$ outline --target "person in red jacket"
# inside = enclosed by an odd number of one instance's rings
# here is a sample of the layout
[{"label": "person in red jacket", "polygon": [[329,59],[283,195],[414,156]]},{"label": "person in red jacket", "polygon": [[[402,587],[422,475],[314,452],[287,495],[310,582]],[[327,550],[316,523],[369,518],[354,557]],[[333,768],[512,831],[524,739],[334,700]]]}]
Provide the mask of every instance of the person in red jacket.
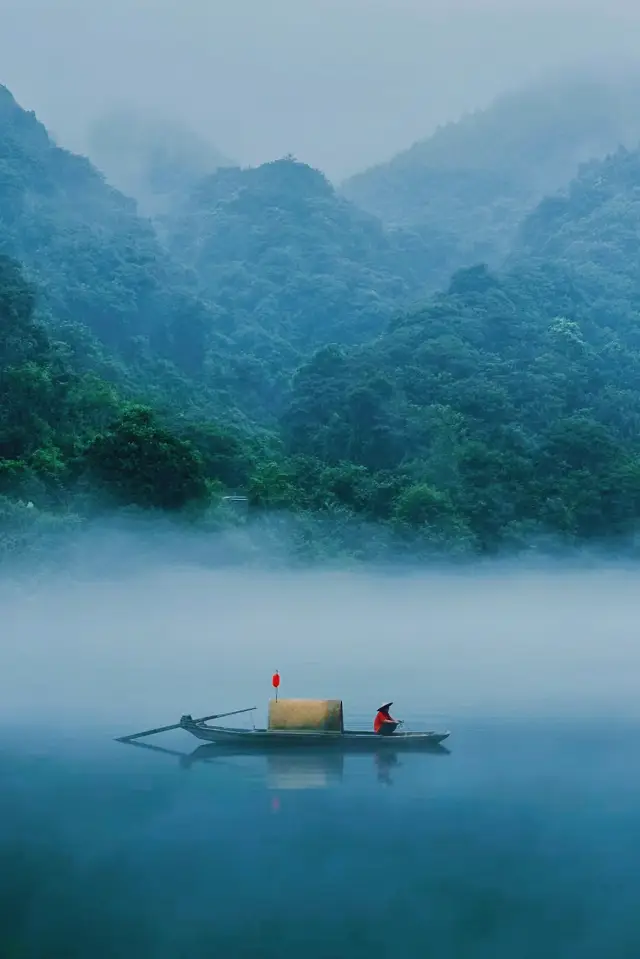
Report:
[{"label": "person in red jacket", "polygon": [[389,702],[380,706],[374,720],[374,732],[378,734],[388,735],[394,732],[397,726],[399,721],[390,716],[389,709],[393,702]]}]

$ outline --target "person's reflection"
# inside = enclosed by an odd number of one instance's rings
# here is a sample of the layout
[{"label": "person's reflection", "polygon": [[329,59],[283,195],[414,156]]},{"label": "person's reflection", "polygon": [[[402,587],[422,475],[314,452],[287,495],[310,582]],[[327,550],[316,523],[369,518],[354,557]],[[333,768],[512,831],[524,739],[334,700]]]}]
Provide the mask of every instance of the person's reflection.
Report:
[{"label": "person's reflection", "polygon": [[378,782],[388,785],[393,785],[393,781],[390,774],[391,768],[399,764],[397,753],[388,753],[385,749],[385,753],[376,753],[374,757]]}]

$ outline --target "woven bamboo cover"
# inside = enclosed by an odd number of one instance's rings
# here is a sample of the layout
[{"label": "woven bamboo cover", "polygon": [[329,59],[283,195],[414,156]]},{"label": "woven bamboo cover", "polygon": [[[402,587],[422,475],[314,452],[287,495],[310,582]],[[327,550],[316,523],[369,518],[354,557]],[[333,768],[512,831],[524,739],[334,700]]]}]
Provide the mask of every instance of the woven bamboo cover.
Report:
[{"label": "woven bamboo cover", "polygon": [[342,700],[283,699],[276,701],[272,699],[269,703],[268,725],[269,729],[294,730],[305,730],[343,732],[343,715]]}]

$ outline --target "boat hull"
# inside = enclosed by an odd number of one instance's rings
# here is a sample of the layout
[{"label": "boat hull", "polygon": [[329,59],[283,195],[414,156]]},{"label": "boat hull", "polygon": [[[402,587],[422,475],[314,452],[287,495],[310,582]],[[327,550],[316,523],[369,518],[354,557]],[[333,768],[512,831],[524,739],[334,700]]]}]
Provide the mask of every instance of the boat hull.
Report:
[{"label": "boat hull", "polygon": [[450,736],[449,732],[426,731],[426,732],[397,731],[389,735],[382,735],[367,731],[346,730],[341,732],[247,729],[216,726],[184,720],[181,727],[197,738],[206,742],[265,749],[287,747],[314,746],[354,751],[378,751],[388,748],[392,750],[426,748],[437,746]]}]

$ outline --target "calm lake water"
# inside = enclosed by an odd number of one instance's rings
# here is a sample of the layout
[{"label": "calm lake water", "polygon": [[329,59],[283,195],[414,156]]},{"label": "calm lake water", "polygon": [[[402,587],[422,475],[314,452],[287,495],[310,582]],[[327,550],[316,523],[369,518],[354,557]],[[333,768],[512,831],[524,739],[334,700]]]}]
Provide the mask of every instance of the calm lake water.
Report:
[{"label": "calm lake water", "polygon": [[[639,787],[634,578],[462,581],[289,580],[252,582],[251,601],[238,602],[240,580],[188,578],[168,580],[7,593],[0,604],[4,624],[0,660],[2,787],[0,791],[0,951],[3,959],[206,959],[221,956],[273,959],[283,956],[415,959],[536,959],[640,956]],[[394,712],[415,728],[445,726],[453,733],[441,753],[339,756],[306,750],[295,755],[245,756],[204,748],[182,731],[149,740],[158,750],[114,743],[113,737],[151,724],[176,722],[181,713],[259,705],[258,720],[264,720],[271,671],[282,671],[282,695],[342,696],[348,723],[370,723],[380,699],[395,698]]]},{"label": "calm lake water", "polygon": [[182,756],[98,740],[57,739],[29,730],[2,743],[1,841],[2,865],[0,892],[2,955],[6,957],[136,957],[253,957],[280,957],[295,950],[307,957],[497,957],[631,957],[640,954],[638,848],[640,838],[638,727],[483,725],[466,724],[455,730],[450,753],[380,757],[305,753],[265,757],[195,754],[187,736],[164,737],[163,744]]}]

